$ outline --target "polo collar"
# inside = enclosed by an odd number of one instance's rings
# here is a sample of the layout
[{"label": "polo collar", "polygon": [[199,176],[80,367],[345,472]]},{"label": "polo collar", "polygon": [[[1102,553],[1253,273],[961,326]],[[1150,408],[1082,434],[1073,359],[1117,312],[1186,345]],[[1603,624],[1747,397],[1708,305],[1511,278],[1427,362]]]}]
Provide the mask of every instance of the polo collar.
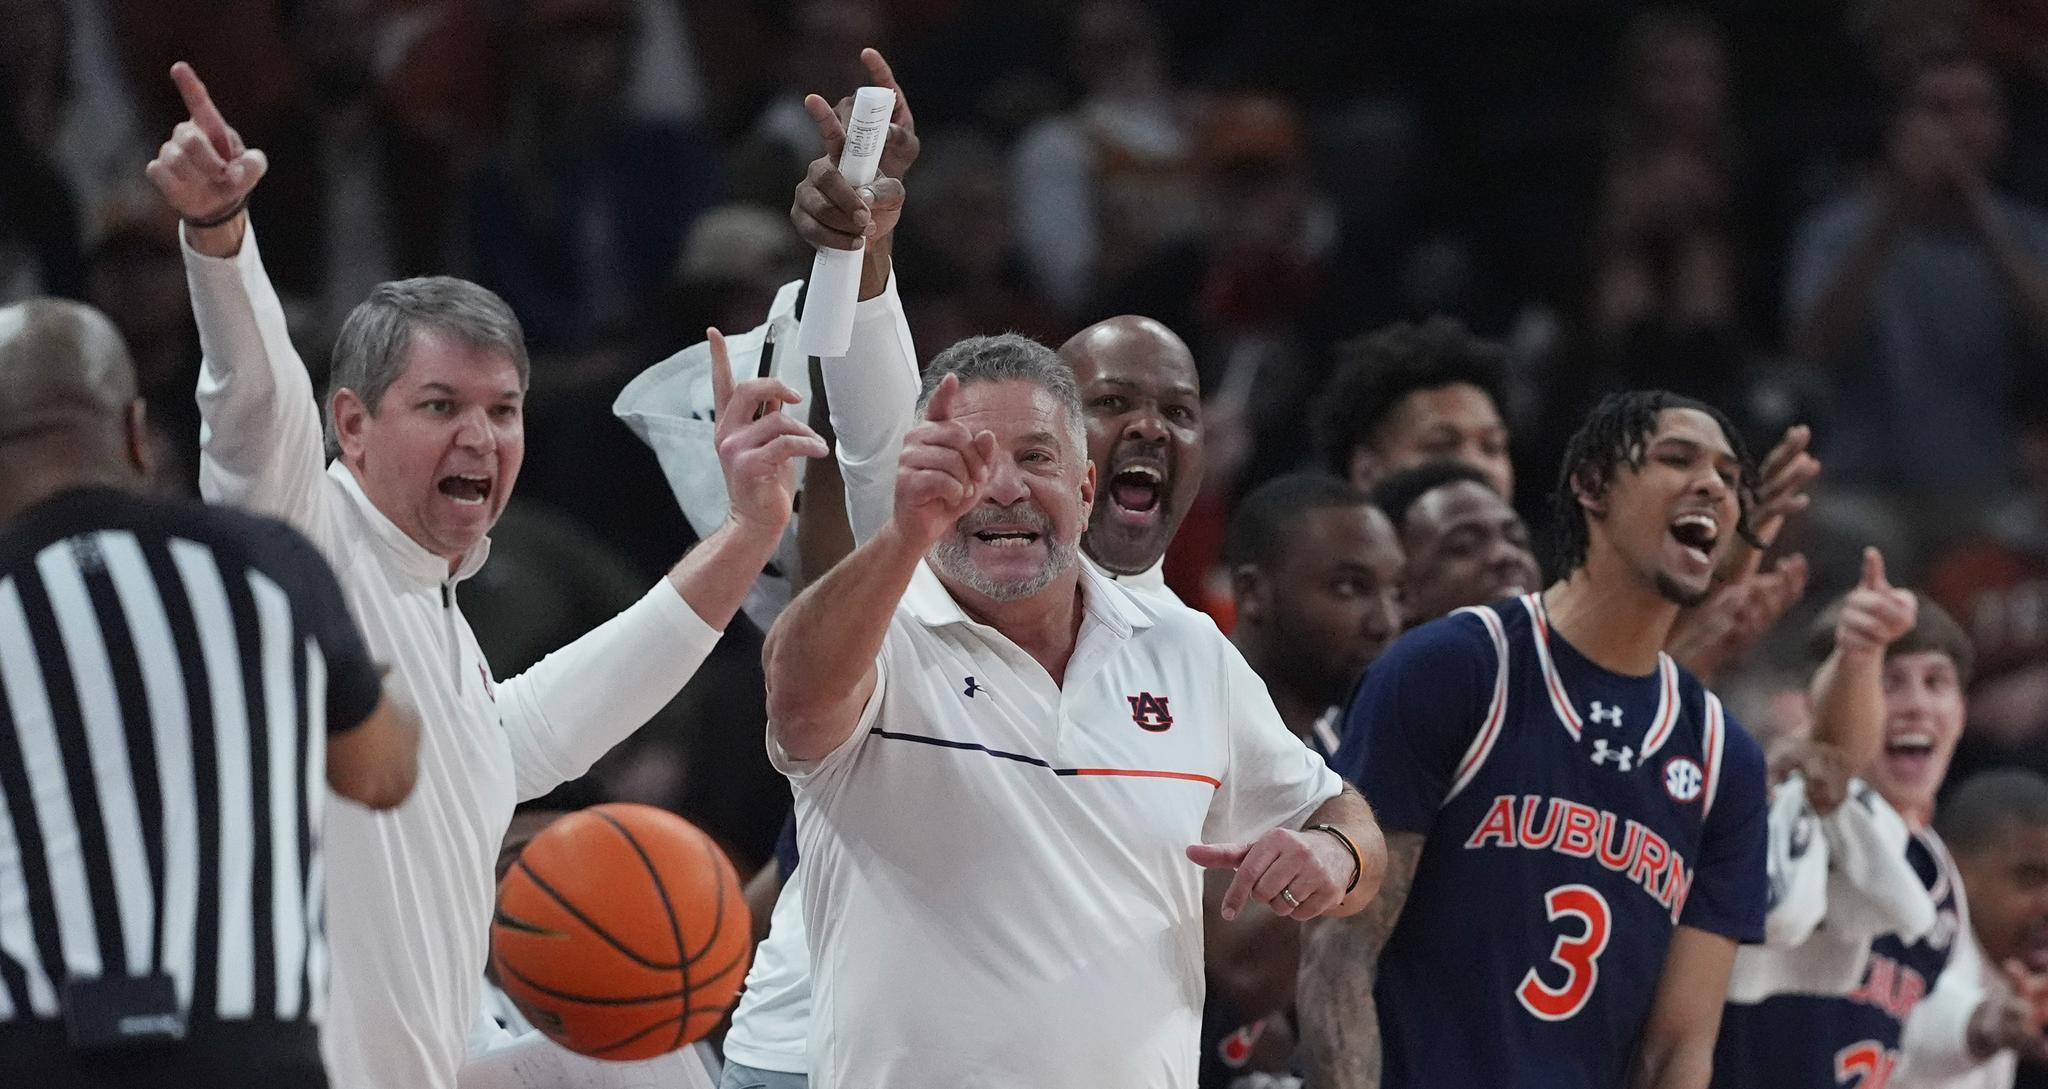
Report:
[{"label": "polo collar", "polygon": [[1089,560],[1090,565],[1106,578],[1122,586],[1142,594],[1171,594],[1163,573],[1163,557],[1146,569],[1134,574],[1122,575],[1111,572]]},{"label": "polo collar", "polygon": [[[1082,606],[1087,616],[1108,627],[1120,637],[1127,637],[1135,630],[1152,627],[1153,617],[1125,587],[1099,569],[1093,562],[1081,557],[1081,586]],[[920,561],[902,599],[902,604],[920,623],[932,628],[964,623],[978,623],[967,614],[926,561]]]},{"label": "polo collar", "polygon": [[328,474],[338,482],[367,529],[371,544],[381,551],[389,567],[408,581],[436,585],[463,581],[475,573],[484,563],[489,553],[490,543],[487,536],[471,548],[451,577],[446,559],[428,550],[395,525],[367,496],[356,476],[337,458],[329,465]]}]

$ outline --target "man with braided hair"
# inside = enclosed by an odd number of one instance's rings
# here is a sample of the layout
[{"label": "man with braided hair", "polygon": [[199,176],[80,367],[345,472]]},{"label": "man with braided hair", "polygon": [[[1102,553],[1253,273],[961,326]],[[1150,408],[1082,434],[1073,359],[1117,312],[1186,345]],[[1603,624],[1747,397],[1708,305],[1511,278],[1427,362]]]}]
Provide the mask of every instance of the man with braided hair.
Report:
[{"label": "man with braided hair", "polygon": [[1761,939],[1766,903],[1763,753],[1708,690],[1660,651],[1680,610],[1708,596],[1717,563],[1749,529],[1756,475],[1738,435],[1716,409],[1666,392],[1632,392],[1603,400],[1570,443],[1556,493],[1563,578],[1542,592],[1458,612],[1412,630],[1377,661],[1349,712],[1335,765],[1373,800],[1388,838],[1389,869],[1380,894],[1358,917],[1309,924],[1297,999],[1313,1082],[1323,1089],[1387,1086],[1705,1087],[1736,944]]}]

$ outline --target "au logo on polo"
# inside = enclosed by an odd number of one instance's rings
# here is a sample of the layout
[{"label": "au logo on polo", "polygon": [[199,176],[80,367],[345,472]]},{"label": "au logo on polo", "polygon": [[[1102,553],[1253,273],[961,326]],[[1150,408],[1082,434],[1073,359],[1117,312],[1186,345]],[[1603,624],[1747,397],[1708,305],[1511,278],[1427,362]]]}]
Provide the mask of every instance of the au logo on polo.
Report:
[{"label": "au logo on polo", "polygon": [[1125,697],[1131,706],[1133,721],[1143,729],[1153,732],[1164,732],[1172,726],[1173,720],[1169,709],[1168,696],[1155,696],[1149,692],[1142,692],[1138,695]]}]

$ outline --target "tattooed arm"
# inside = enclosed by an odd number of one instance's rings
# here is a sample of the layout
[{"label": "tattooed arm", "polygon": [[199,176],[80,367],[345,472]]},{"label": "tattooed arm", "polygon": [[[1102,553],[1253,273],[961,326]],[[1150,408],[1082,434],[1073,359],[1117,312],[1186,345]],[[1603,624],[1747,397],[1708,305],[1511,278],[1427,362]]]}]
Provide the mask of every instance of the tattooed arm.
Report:
[{"label": "tattooed arm", "polygon": [[1317,1089],[1377,1089],[1381,1082],[1381,1046],[1374,992],[1378,958],[1400,917],[1414,879],[1425,837],[1418,833],[1388,831],[1386,837],[1388,864],[1380,892],[1362,912],[1346,917],[1317,919],[1305,925],[1297,991],[1298,1017],[1310,1084]]}]

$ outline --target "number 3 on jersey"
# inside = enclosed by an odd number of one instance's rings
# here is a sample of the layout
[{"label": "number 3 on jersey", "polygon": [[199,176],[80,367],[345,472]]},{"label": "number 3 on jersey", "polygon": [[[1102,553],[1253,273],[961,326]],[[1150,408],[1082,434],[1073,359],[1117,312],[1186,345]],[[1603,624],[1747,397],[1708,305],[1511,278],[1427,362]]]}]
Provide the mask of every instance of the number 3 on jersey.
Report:
[{"label": "number 3 on jersey", "polygon": [[1562,986],[1550,987],[1534,967],[1528,970],[1514,993],[1523,1007],[1543,1021],[1563,1021],[1577,1015],[1589,1001],[1598,979],[1597,961],[1608,945],[1611,929],[1611,914],[1608,903],[1598,891],[1584,884],[1569,884],[1550,889],[1544,896],[1547,918],[1552,922],[1568,918],[1577,922],[1579,934],[1562,933],[1556,938],[1550,960],[1566,970]]}]

